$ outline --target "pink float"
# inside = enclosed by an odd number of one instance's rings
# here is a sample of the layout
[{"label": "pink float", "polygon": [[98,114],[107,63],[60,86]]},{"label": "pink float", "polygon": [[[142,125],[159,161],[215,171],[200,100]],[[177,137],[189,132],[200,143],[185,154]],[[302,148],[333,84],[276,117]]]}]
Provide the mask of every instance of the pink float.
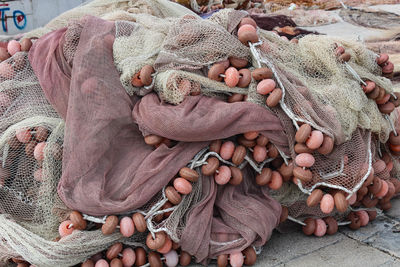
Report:
[{"label": "pink float", "polygon": [[267,155],[267,150],[265,146],[261,146],[257,145],[253,148],[253,156],[254,160],[258,162],[262,162],[266,159]]},{"label": "pink float", "polygon": [[265,95],[271,92],[275,89],[276,85],[276,82],[274,80],[270,79],[265,79],[258,83],[257,88],[257,93],[262,94],[260,95]]},{"label": "pink float", "polygon": [[190,193],[192,191],[192,187],[191,183],[187,180],[179,177],[180,178],[176,178],[173,183],[175,189],[180,193],[185,195]]},{"label": "pink float", "polygon": [[315,222],[316,222],[316,226],[314,231],[314,235],[318,237],[321,237],[325,235],[327,230],[326,222],[321,219],[316,219]]},{"label": "pink float", "polygon": [[315,162],[315,158],[311,154],[307,153],[300,153],[302,154],[298,154],[295,159],[296,164],[301,167],[306,167],[308,168],[313,166]]},{"label": "pink float", "polygon": [[367,212],[363,210],[361,211],[357,211],[356,214],[358,217],[360,221],[360,225],[362,226],[366,226],[368,224],[369,220],[369,216]]},{"label": "pink float", "polygon": [[276,190],[280,189],[283,183],[283,179],[280,173],[276,171],[272,171],[272,174],[270,183],[268,185],[272,190]]},{"label": "pink float", "polygon": [[15,40],[11,40],[8,44],[7,47],[8,53],[12,56],[16,54],[16,53],[21,51],[21,46],[19,42]]},{"label": "pink float", "polygon": [[169,252],[170,250],[171,252],[172,246],[172,242],[170,238],[166,238],[166,240],[164,244],[161,248],[157,250],[160,253],[165,254]]},{"label": "pink float", "polygon": [[134,250],[130,248],[127,248],[122,251],[122,257],[121,259],[124,267],[130,267],[134,265],[136,258],[136,256]]},{"label": "pink float", "polygon": [[232,158],[234,152],[235,146],[233,142],[231,141],[226,141],[228,142],[224,142],[221,146],[220,153],[221,158],[225,159],[223,160],[228,160]]},{"label": "pink float", "polygon": [[323,136],[322,132],[317,130],[313,130],[310,136],[306,142],[306,144],[308,148],[313,150],[317,149],[322,145],[323,141]]},{"label": "pink float", "polygon": [[229,67],[225,72],[225,79],[224,77],[225,82],[228,87],[234,87],[238,84],[240,76],[239,77],[239,73],[237,69],[233,67]]},{"label": "pink float", "polygon": [[109,267],[109,264],[106,260],[102,259],[98,261],[97,261],[95,265],[95,267]]},{"label": "pink float", "polygon": [[231,177],[231,172],[230,167],[222,165],[224,166],[220,166],[217,173],[214,176],[215,182],[220,185],[223,185],[228,183]]},{"label": "pink float", "polygon": [[19,142],[20,141],[22,143],[29,143],[27,142],[31,141],[32,137],[31,133],[29,129],[20,129],[16,131],[16,136]]},{"label": "pink float", "polygon": [[328,214],[332,212],[334,208],[334,199],[331,194],[325,194],[322,198],[320,204],[320,208],[323,213]]},{"label": "pink float", "polygon": [[164,255],[165,259],[165,263],[167,266],[168,267],[174,267],[178,265],[179,261],[179,257],[176,251],[174,250],[172,250],[165,254]]},{"label": "pink float", "polygon": [[125,237],[129,237],[133,235],[135,231],[134,223],[130,217],[123,217],[120,222],[120,230],[121,234]]},{"label": "pink float", "polygon": [[232,267],[239,267],[243,266],[244,260],[243,254],[240,252],[235,252],[230,254],[230,263]]},{"label": "pink float", "polygon": [[376,197],[381,198],[385,196],[388,192],[389,187],[388,186],[387,182],[383,180],[381,180],[382,184],[382,186],[380,190],[376,195]]},{"label": "pink float", "polygon": [[44,142],[42,142],[38,144],[35,146],[34,153],[35,160],[36,158],[38,161],[42,161],[44,158],[44,150],[46,146],[46,143]]},{"label": "pink float", "polygon": [[63,222],[59,225],[59,233],[61,237],[64,237],[69,235],[72,234],[72,233],[74,229],[72,225],[72,221],[68,220],[67,220]]},{"label": "pink float", "polygon": [[256,33],[257,31],[255,27],[249,24],[247,24],[240,26],[240,27],[238,31],[238,35],[240,35],[245,32],[252,32]]}]

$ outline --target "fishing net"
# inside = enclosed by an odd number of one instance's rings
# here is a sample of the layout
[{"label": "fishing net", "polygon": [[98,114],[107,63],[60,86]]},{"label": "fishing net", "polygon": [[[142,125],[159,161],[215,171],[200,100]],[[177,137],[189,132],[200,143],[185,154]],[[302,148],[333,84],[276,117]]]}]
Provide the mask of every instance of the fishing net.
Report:
[{"label": "fishing net", "polygon": [[[359,174],[360,167],[372,160],[370,153],[370,131],[359,131],[358,127],[375,132],[383,143],[387,140],[390,129],[388,120],[382,116],[374,101],[368,99],[362,90],[351,90],[351,88],[360,87],[360,82],[349,72],[348,65],[356,71],[362,80],[371,80],[385,89],[387,93],[392,93],[392,86],[389,80],[379,76],[379,70],[375,62],[376,55],[359,44],[325,37],[310,36],[302,38],[298,44],[288,43],[272,33],[262,32],[264,44],[261,48],[261,56],[276,67],[276,74],[281,77],[286,91],[285,103],[287,108],[296,119],[310,123],[313,127],[333,137],[338,145],[334,153],[328,156],[318,156],[314,174],[315,180],[306,186],[310,191],[318,185],[327,184],[339,187],[350,193],[362,182],[367,170],[363,170],[364,174]],[[218,83],[206,79],[197,71],[202,71],[203,66],[209,64],[208,57],[202,50],[209,46],[216,55],[212,59],[217,62],[231,56],[248,57],[248,54],[229,54],[244,46],[227,38],[224,44],[215,49],[212,43],[208,43],[208,29],[200,25],[210,23],[191,18],[179,20],[176,27],[172,23],[171,28],[162,45],[157,58],[154,62],[157,72],[154,88],[163,100],[173,104],[178,104],[195,89],[205,93],[210,93],[210,88],[216,93],[244,93],[240,88],[229,88],[220,83],[218,89],[214,89]],[[334,54],[335,45],[343,45],[353,56],[352,62],[344,64],[338,61]],[[122,76],[129,78],[123,82],[128,92],[136,92],[128,80],[140,67],[134,71]],[[293,139],[295,130],[290,121],[285,130]],[[344,157],[352,164],[346,164],[346,173],[351,179],[343,179]],[[186,42],[191,44],[177,45],[182,41],[177,28],[182,29]],[[278,109],[282,122],[287,118],[287,114]],[[121,41],[117,38],[115,47],[121,47],[118,42],[125,42],[125,36]],[[131,68],[125,68],[121,65],[122,73],[131,71]],[[184,81],[189,81],[189,88],[181,86]],[[159,62],[169,62],[168,70]],[[128,26],[121,26],[120,31],[125,33]],[[198,41],[197,36],[205,36],[203,42]],[[142,34],[132,34],[134,39]],[[125,58],[118,54],[117,67],[120,58]],[[222,16],[223,12],[219,12],[216,16]],[[164,59],[164,55],[168,55],[169,59]],[[242,13],[237,12],[233,17]],[[236,44],[237,48],[232,47]]]},{"label": "fishing net", "polygon": [[[297,5],[303,7],[317,7],[321,9],[329,10],[342,8],[343,4],[350,7],[363,6],[367,7],[373,5],[396,4],[398,3],[397,0],[345,0],[341,1],[333,0],[301,0],[296,2]],[[269,9],[276,10],[280,10],[288,7],[294,2],[289,0],[267,0],[265,5]]]},{"label": "fishing net", "polygon": [[[258,130],[269,131],[270,138],[284,143],[279,120],[267,110],[254,104],[238,103],[232,106],[214,98],[195,97],[180,109],[160,102],[154,93],[145,96],[140,100],[136,97],[129,97],[119,81],[120,76],[116,69],[112,72],[113,61],[112,52],[114,24],[89,18],[69,28],[56,31],[39,39],[30,53],[30,61],[36,66],[42,66],[41,55],[48,55],[47,68],[37,68],[36,73],[40,78],[44,93],[60,115],[66,121],[63,139],[63,171],[55,180],[61,179],[58,185],[58,191],[61,198],[67,206],[95,216],[114,214],[122,214],[140,209],[143,213],[159,211],[161,198],[153,198],[168,182],[199,150],[207,145],[206,141],[236,135],[245,130]],[[140,130],[169,136],[179,141],[193,141],[189,143],[181,142],[172,148],[161,147],[155,151],[144,143]],[[84,261],[83,255],[62,260],[62,256],[51,257],[46,263],[38,260],[44,251],[40,250],[35,253],[21,253],[25,260],[47,267],[55,261],[62,265],[68,265],[73,261],[77,263]],[[265,209],[273,209],[264,228],[269,230],[261,233],[262,240],[266,240],[276,225],[280,210],[277,202],[265,199],[263,204]],[[108,183],[103,186],[98,187],[93,179],[105,175],[118,176],[119,183]],[[183,132],[183,125],[188,126],[193,119],[191,116],[183,116],[178,113],[191,114],[196,117],[205,111],[195,111],[203,106],[208,108],[208,114],[204,114],[203,119],[196,118],[197,126],[193,124]],[[175,119],[176,125],[162,125],[158,121],[163,115],[171,119],[171,114],[180,119]],[[250,245],[253,241],[254,236],[247,236],[247,241],[240,243],[241,247]],[[36,232],[32,231],[36,243],[44,242]],[[110,112],[96,112],[100,106],[111,108]],[[219,116],[222,114],[233,114],[231,121]],[[76,184],[89,184],[92,193],[88,195],[87,186],[80,187]],[[267,125],[258,123],[253,127],[254,120],[271,122]],[[72,255],[77,247],[71,246],[67,255]],[[93,188],[103,188],[108,190],[94,193]],[[96,249],[101,250],[99,246],[89,250],[87,257]],[[118,130],[122,138],[116,138],[114,131]],[[108,239],[98,244],[110,245]],[[177,229],[173,228],[169,231],[178,235]],[[70,177],[79,180],[71,181],[62,177]],[[116,178],[107,177],[107,181],[115,181]],[[100,148],[108,153],[95,152]],[[43,246],[57,245],[56,241]],[[200,134],[199,139],[193,138],[194,134]],[[104,130],[109,128],[112,132],[106,134]],[[54,207],[54,203],[48,201],[47,205]],[[208,254],[198,260],[208,259]],[[88,160],[81,160],[86,153]],[[126,176],[126,182],[122,182],[122,176]],[[63,86],[54,87],[54,82]],[[221,124],[222,120],[231,127]],[[57,220],[63,220],[52,213]],[[130,115],[134,108],[134,118]],[[231,249],[238,246],[231,246],[225,249]],[[103,114],[109,114],[107,120]],[[137,178],[131,178],[134,172]],[[99,136],[105,139],[100,142]],[[98,142],[104,143],[101,148]],[[75,45],[79,36],[79,44]],[[103,68],[93,67],[103,65]],[[118,105],[121,110],[115,110]],[[102,178],[98,183],[104,183]],[[55,228],[51,234],[56,234]],[[243,116],[240,120],[234,119]],[[97,154],[101,157],[92,157]],[[102,49],[97,45],[102,44]],[[89,124],[95,125],[94,129]],[[148,185],[152,184],[153,190]]]},{"label": "fishing net", "polygon": [[300,27],[308,27],[319,26],[337,23],[341,20],[338,15],[334,13],[323,10],[313,10],[297,9],[293,10],[285,9],[280,9],[272,14],[279,14],[288,16]]},{"label": "fishing net", "polygon": [[[359,126],[376,134],[381,142],[386,142],[390,131],[389,120],[380,113],[374,101],[368,99],[362,90],[352,90],[351,86],[360,88],[360,80],[371,79],[384,88],[388,93],[392,93],[392,86],[389,80],[380,76],[375,63],[375,54],[365,49],[360,44],[341,41],[325,37],[307,36],[301,39],[298,44],[285,44],[275,34],[264,33],[266,40],[261,48],[261,59],[270,64],[272,62],[281,81],[281,85],[285,90],[284,104],[281,109],[276,110],[278,116],[283,117],[289,116],[292,120],[310,123],[315,128],[334,138],[337,145],[330,155],[326,156],[314,154],[316,162],[312,169],[313,175],[313,180],[305,184],[303,188],[310,192],[317,186],[322,184],[337,187],[351,194],[357,190],[364,181],[370,168],[363,167],[371,164],[372,157],[369,131],[359,131]],[[343,64],[336,59],[333,52],[335,44],[345,45],[347,51],[352,54],[352,60],[348,63]],[[293,139],[296,127],[289,121],[285,128],[289,135],[293,136],[289,141]],[[349,65],[359,76],[355,77],[349,69]]]},{"label": "fishing net", "polygon": [[[95,1],[59,16],[42,30],[49,34],[29,33],[39,36],[29,53],[18,53],[2,63],[1,97],[4,102],[0,122],[0,151],[2,155],[2,185],[0,189],[0,235],[2,239],[0,259],[4,261],[12,257],[22,258],[38,266],[70,266],[80,263],[117,242],[134,247],[145,247],[147,235],[165,232],[171,240],[203,264],[220,255],[264,245],[279,222],[283,205],[288,207],[289,214],[295,221],[310,216],[317,218],[333,216],[339,221],[344,220],[347,213],[323,213],[319,207],[307,207],[306,198],[316,187],[344,191],[349,197],[359,189],[380,160],[380,152],[389,137],[392,120],[398,125],[397,114],[382,116],[376,104],[364,94],[360,84],[365,80],[373,81],[388,93],[392,93],[391,81],[381,76],[382,72],[375,62],[376,55],[357,43],[322,36],[305,36],[296,44],[283,39],[274,33],[258,29],[262,44],[248,48],[235,37],[239,23],[248,14],[242,11],[221,10],[205,21],[185,9],[174,9],[177,5],[159,0],[151,3],[140,1]],[[299,126],[298,122],[306,123],[334,139],[335,149],[327,156],[314,151],[315,164],[311,168],[314,177],[307,183],[286,181],[279,191],[254,183],[265,168],[277,169],[286,161],[295,159],[294,136]],[[247,88],[231,87],[206,77],[211,65],[233,57],[248,59],[251,63],[250,70],[262,65],[270,68],[284,96],[279,105],[273,108],[266,107],[266,97],[257,93],[257,83],[253,80]],[[260,161],[255,160],[253,148],[248,148],[241,164],[235,164],[209,148],[213,140],[227,139],[238,146],[244,133],[253,131],[267,138],[268,153],[275,155]],[[110,215],[117,215],[120,219],[135,213],[143,214],[148,231],[125,238],[119,233],[105,235],[98,229]],[[244,180],[237,185],[217,185],[212,176],[203,174],[202,166],[207,166],[209,158],[217,158],[223,165],[240,168]],[[181,169],[185,166],[198,172],[198,181],[193,183],[191,192],[183,196],[181,202],[171,206],[168,191]],[[85,230],[74,230],[71,235],[59,239],[58,225],[67,219],[72,209],[81,212],[88,224]],[[150,86],[137,87],[132,85],[132,77],[146,65],[155,66]],[[352,56],[348,63],[339,62],[334,51],[339,44]],[[381,179],[388,180],[400,171],[397,161],[391,173],[386,169],[375,172]],[[150,135],[161,136],[165,142],[155,148],[142,140]],[[246,101],[226,102],[234,94],[248,95]],[[80,19],[67,24],[66,18]]]},{"label": "fishing net", "polygon": [[360,9],[342,9],[339,14],[343,20],[352,24],[369,28],[384,29],[395,29],[400,26],[398,22],[399,15],[390,12],[378,11],[371,11]]},{"label": "fishing net", "polygon": [[[57,201],[56,186],[61,173],[61,165],[63,133],[63,122],[44,96],[43,92],[27,58],[27,53],[18,53],[13,57],[1,63],[2,67],[8,71],[3,73],[1,80],[1,93],[2,99],[0,152],[2,156],[1,199],[0,209],[2,213],[9,214],[26,223],[22,223],[26,228],[45,238],[55,238],[54,230],[58,228],[59,220],[53,216],[53,206]],[[40,155],[36,152],[40,146],[46,144]]]}]

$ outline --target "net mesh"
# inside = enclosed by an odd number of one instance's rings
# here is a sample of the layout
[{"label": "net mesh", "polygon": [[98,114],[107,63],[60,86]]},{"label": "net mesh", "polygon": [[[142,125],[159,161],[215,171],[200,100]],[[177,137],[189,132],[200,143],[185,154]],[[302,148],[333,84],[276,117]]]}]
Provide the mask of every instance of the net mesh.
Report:
[{"label": "net mesh", "polygon": [[75,231],[70,235],[57,242],[44,239],[17,223],[7,215],[2,214],[0,217],[1,224],[0,228],[3,241],[0,247],[3,251],[0,255],[0,260],[5,261],[12,257],[18,258],[22,258],[31,263],[33,263],[37,266],[73,266],[84,261],[99,252],[106,249],[116,242],[123,242],[128,245],[135,246],[142,246],[145,238],[143,235],[137,234],[133,237],[129,238],[121,238],[120,234],[116,233],[106,236],[102,234],[101,230],[87,231]]},{"label": "net mesh", "polygon": [[[53,209],[54,205],[57,201],[56,187],[61,174],[61,165],[63,134],[63,122],[46,99],[27,58],[27,54],[21,52],[1,63],[3,68],[8,69],[8,73],[3,73],[0,87],[3,100],[2,104],[0,150],[2,157],[2,169],[3,173],[0,197],[1,212],[11,215],[20,221],[23,226],[45,238],[51,239],[57,236],[56,232],[58,228],[59,220],[55,215]],[[34,158],[34,150],[39,143],[47,144],[39,161]]]},{"label": "net mesh", "polygon": [[[391,130],[388,120],[381,114],[373,100],[367,98],[361,88],[360,83],[348,70],[348,65],[354,69],[362,80],[372,80],[389,94],[393,91],[391,81],[381,76],[380,70],[375,62],[376,55],[368,50],[360,44],[333,38],[313,35],[302,38],[298,44],[287,42],[275,34],[260,30],[263,43],[259,50],[261,58],[275,66],[277,76],[281,77],[285,90],[285,110],[278,108],[274,110],[285,124],[285,131],[289,138],[289,143],[294,140],[295,128],[292,124],[292,119],[308,123],[317,129],[334,138],[337,145],[334,152],[327,157],[315,152],[316,163],[312,168],[314,179],[301,187],[307,192],[311,192],[316,186],[327,185],[340,188],[351,194],[362,183],[368,170],[364,168],[360,174],[360,166],[369,165],[370,157],[370,131],[378,135],[381,142],[385,142]],[[216,21],[229,32],[236,27],[243,13],[235,11],[222,10],[210,18],[211,22],[190,18],[179,19],[170,25],[170,29],[164,39],[157,48],[157,57],[153,55],[154,61],[140,63],[136,69],[119,64],[118,58],[126,58],[118,53],[116,64],[122,73],[122,82],[128,92],[137,92],[130,83],[130,79],[144,64],[153,63],[157,72],[154,79],[154,89],[164,101],[174,104],[179,104],[189,95],[199,91],[207,95],[224,98],[233,93],[249,94],[249,100],[265,106],[265,98],[255,93],[254,84],[247,89],[229,88],[223,83],[212,81],[204,77],[207,71],[205,67],[210,64],[209,54],[203,51],[213,51],[211,62],[218,62],[230,56],[249,58],[250,51],[229,34],[216,48],[211,41],[220,40],[209,29]],[[132,41],[141,42],[140,28],[122,21],[119,25],[115,47],[126,47],[126,36],[117,37],[131,31]],[[344,46],[353,57],[347,65],[339,62],[334,52],[338,45]],[[294,158],[294,143],[290,143],[292,158]],[[237,54],[228,54],[235,51],[244,51]],[[218,35],[225,36],[218,31],[213,31]],[[130,54],[132,60],[136,58],[134,54]],[[184,33],[184,44],[182,40],[181,33]]]},{"label": "net mesh", "polygon": [[[173,241],[192,243],[194,224],[208,224],[209,239],[202,240],[201,248],[188,247],[198,260],[203,262],[220,254],[254,245],[258,246],[264,244],[279,221],[280,207],[269,195],[289,209],[289,213],[293,218],[335,216],[339,221],[345,217],[342,213],[323,214],[319,208],[308,208],[305,203],[306,196],[317,186],[343,190],[350,195],[358,190],[379,158],[380,143],[386,143],[391,130],[388,120],[382,116],[375,103],[364,95],[358,79],[373,81],[388,93],[392,93],[392,85],[388,79],[381,77],[381,72],[375,63],[376,55],[364,48],[361,44],[323,36],[309,36],[301,38],[298,44],[288,42],[271,32],[259,30],[262,43],[257,49],[259,57],[236,39],[236,27],[247,14],[240,11],[222,10],[207,20],[201,20],[195,14],[166,1],[122,1],[110,0],[93,2],[63,14],[45,27],[26,35],[40,37],[45,33],[69,25],[59,42],[63,44],[56,57],[63,58],[62,74],[71,75],[85,20],[68,24],[68,20],[78,19],[87,14],[95,15],[115,22],[115,40],[113,44],[113,63],[118,71],[121,84],[129,95],[145,96],[154,90],[163,102],[179,105],[190,95],[202,94],[225,100],[233,93],[248,95],[247,100],[275,113],[283,126],[288,145],[283,141],[274,145],[290,158],[295,159],[294,147],[295,121],[305,122],[335,139],[335,150],[327,156],[314,152],[313,180],[307,183],[285,183],[280,190],[273,192],[254,184],[255,175],[262,168],[249,159],[247,168],[242,167],[247,179],[239,186],[217,187],[212,178],[200,176],[191,193],[172,209],[163,208],[166,201],[165,188],[142,207],[129,213],[140,212],[146,216],[150,233],[165,231]],[[64,134],[70,130],[47,100],[25,53],[18,53],[0,64],[0,96],[1,106],[0,129],[0,151],[2,158],[0,197],[0,235],[2,239],[0,259],[5,260],[11,257],[21,257],[38,266],[69,266],[79,263],[116,242],[134,246],[144,246],[145,234],[139,234],[127,239],[116,233],[106,237],[93,223],[88,227],[90,231],[74,231],[72,235],[55,242],[59,223],[67,218],[70,211],[58,197],[57,188],[62,172]],[[280,106],[271,109],[265,106],[265,97],[257,94],[255,80],[246,88],[229,87],[222,83],[206,78],[209,66],[230,57],[245,58],[252,61],[251,70],[263,63],[272,69],[285,96]],[[130,79],[145,65],[155,66],[154,83],[150,87],[134,88]],[[337,45],[344,46],[352,58],[346,65],[338,61],[334,53]],[[400,166],[396,160],[391,174],[386,170],[375,174],[385,181],[400,171]],[[200,173],[200,156],[209,151],[205,149],[189,165]],[[155,217],[169,212],[173,212],[160,221]],[[100,47],[98,43],[93,43],[93,50]],[[389,118],[397,122],[396,113]],[[267,207],[270,213],[260,214]],[[46,137],[38,136],[44,132],[48,133]],[[350,70],[354,70],[358,76],[353,75]]]},{"label": "net mesh", "polygon": [[249,51],[235,37],[230,34],[236,27],[245,14],[240,12],[234,12],[227,10],[223,10],[214,15],[208,21],[192,16],[185,16],[179,19],[161,19],[142,14],[135,24],[124,21],[116,22],[116,40],[114,44],[114,57],[117,68],[121,73],[121,82],[129,94],[135,93],[141,95],[150,92],[152,88],[135,88],[131,83],[132,77],[145,65],[154,65],[158,75],[155,77],[154,86],[155,91],[159,92],[164,101],[174,104],[178,104],[183,101],[184,97],[192,93],[202,92],[210,96],[218,96],[218,92],[246,93],[245,89],[236,88],[232,90],[227,86],[204,77],[207,72],[207,67],[213,62],[225,60],[229,57],[249,58]]},{"label": "net mesh", "polygon": [[[0,210],[2,214],[1,232],[2,246],[0,258],[3,263],[11,257],[18,257],[40,266],[70,266],[82,262],[92,255],[107,248],[118,240],[123,240],[122,235],[104,236],[100,230],[80,232],[75,231],[73,235],[59,243],[54,240],[59,236],[58,229],[60,223],[67,218],[70,211],[57,195],[57,187],[61,174],[65,123],[47,100],[25,52],[19,52],[9,59],[0,63],[1,74],[0,81],[1,106],[0,129],[0,150],[2,162],[0,182]],[[26,34],[25,37],[40,37],[54,30],[69,26],[63,38],[62,56],[68,64],[61,66],[67,75],[71,73],[73,61],[82,29],[82,23],[78,20],[88,14],[106,17],[110,20],[123,19],[130,21],[140,20],[140,14],[136,18],[134,14],[147,13],[160,17],[177,16],[194,13],[175,4],[162,0],[158,1],[95,1],[62,14],[47,25]],[[123,241],[129,245],[144,245],[145,236],[137,235],[132,239]],[[39,159],[35,152],[36,146],[42,142],[46,144]],[[156,196],[154,200],[141,209],[144,213],[161,198]],[[146,16],[146,26],[154,22]],[[46,132],[46,137],[37,138],[39,133]]]},{"label": "net mesh", "polygon": [[289,136],[289,143],[292,153],[292,159],[296,156],[294,152],[294,136],[296,128],[292,121],[305,122],[329,136],[333,137],[336,145],[334,151],[327,156],[317,153],[313,154],[316,161],[311,170],[313,174],[313,180],[299,186],[304,192],[309,193],[316,187],[321,185],[333,188],[339,188],[351,194],[360,188],[373,161],[370,140],[370,132],[375,133],[381,142],[386,142],[391,128],[387,119],[381,114],[373,100],[367,98],[360,85],[360,81],[355,78],[349,71],[348,66],[337,60],[334,51],[336,44],[343,45],[353,57],[349,64],[363,80],[371,80],[375,82],[389,93],[393,90],[390,80],[379,76],[380,72],[374,64],[376,56],[361,45],[323,36],[307,36],[300,39],[298,45],[287,42],[272,33],[261,32],[265,38],[260,48],[261,52],[261,61],[271,64],[275,67],[275,73],[281,81],[280,85],[285,89],[284,106],[273,109],[284,124],[285,131]]}]

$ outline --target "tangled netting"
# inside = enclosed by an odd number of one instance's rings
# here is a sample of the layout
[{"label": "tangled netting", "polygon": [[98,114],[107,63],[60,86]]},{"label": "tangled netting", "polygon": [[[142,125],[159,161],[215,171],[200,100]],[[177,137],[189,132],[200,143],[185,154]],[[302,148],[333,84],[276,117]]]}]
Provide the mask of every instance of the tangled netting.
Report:
[{"label": "tangled netting", "polygon": [[[295,1],[298,6],[305,7],[317,7],[321,9],[329,10],[342,8],[344,4],[345,5],[351,7],[364,6],[368,7],[374,5],[392,4],[396,4],[399,2],[396,0],[343,0],[339,1],[335,0],[299,0]],[[294,2],[290,0],[266,0],[266,7],[275,10],[279,10],[288,7]]]},{"label": "tangled netting", "polygon": [[[45,203],[56,203],[57,199],[56,189],[58,178],[61,174],[61,164],[63,133],[63,122],[47,100],[27,58],[27,53],[21,53],[3,62],[10,68],[2,73],[1,84],[1,129],[0,148],[2,157],[1,174],[1,196],[0,207],[1,213],[9,214],[21,221],[26,228],[44,237],[49,237],[48,233],[57,229],[59,222],[54,216],[53,206],[49,206]],[[42,152],[40,160],[36,161],[33,155],[36,144],[47,140],[48,145]],[[19,141],[24,139],[24,145]]]},{"label": "tangled netting", "polygon": [[[93,2],[63,14],[44,27],[26,35],[39,37],[29,52],[20,52],[0,64],[0,96],[1,106],[0,129],[1,176],[0,181],[0,260],[5,262],[10,258],[20,258],[38,266],[74,266],[118,242],[129,246],[146,248],[146,237],[164,231],[171,240],[203,264],[220,255],[264,245],[280,222],[283,206],[287,207],[291,219],[303,224],[302,219],[311,216],[317,218],[332,216],[346,225],[346,215],[351,211],[323,213],[320,208],[306,206],[307,196],[318,187],[344,191],[349,198],[358,191],[384,153],[390,151],[385,145],[390,133],[398,124],[398,112],[383,117],[374,101],[366,97],[360,85],[366,80],[373,81],[390,95],[393,87],[376,63],[376,55],[359,44],[323,36],[312,35],[301,38],[297,44],[283,39],[274,33],[258,29],[261,43],[245,46],[236,38],[238,24],[249,13],[225,9],[204,20],[188,10],[167,1],[110,1]],[[294,140],[299,123],[307,123],[335,141],[333,152],[327,155],[314,152],[315,163],[311,168],[313,179],[308,182],[285,182],[278,191],[254,183],[265,168],[291,162],[295,159]],[[206,78],[210,65],[234,57],[251,61],[251,69],[268,66],[284,96],[277,107],[266,107],[266,97],[257,93],[257,85],[254,78],[247,88],[234,87]],[[248,149],[239,165],[227,160],[210,148],[211,141],[223,139],[239,144],[243,134],[253,130],[266,137],[270,157],[258,162]],[[143,214],[148,231],[124,237],[118,232],[105,236],[97,225],[105,224],[108,215],[129,216],[135,213]],[[211,158],[241,171],[244,180],[237,185],[217,185],[212,175],[205,175],[202,168],[210,163]],[[192,190],[175,205],[170,205],[169,189],[178,172],[185,166],[199,173],[198,180],[192,184]],[[59,224],[67,219],[72,210],[81,212],[88,224],[85,230],[74,230],[71,235],[59,238]],[[139,87],[132,86],[132,77],[146,65],[155,66],[151,85]],[[397,176],[400,166],[397,156],[390,154],[394,165],[392,170],[381,169],[374,174],[384,181]],[[343,46],[352,57],[348,63],[339,62],[335,54],[336,46]],[[150,135],[162,136],[166,142],[154,148],[142,139]],[[246,101],[227,103],[232,94],[248,95]]]}]

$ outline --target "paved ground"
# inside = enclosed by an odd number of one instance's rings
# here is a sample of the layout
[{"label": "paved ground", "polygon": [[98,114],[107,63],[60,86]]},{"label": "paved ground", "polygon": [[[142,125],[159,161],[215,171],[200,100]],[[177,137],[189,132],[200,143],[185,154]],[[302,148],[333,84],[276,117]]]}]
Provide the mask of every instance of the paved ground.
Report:
[{"label": "paved ground", "polygon": [[285,234],[274,233],[271,239],[265,247],[258,260],[256,266],[294,266],[298,267],[303,266],[350,266],[354,267],[359,266],[400,266],[400,198],[393,200],[393,206],[391,210],[379,217],[367,226],[355,231],[351,230],[345,226],[342,226],[337,234],[320,238],[316,237],[310,237],[303,235],[300,231],[296,231]]},{"label": "paved ground", "polygon": [[[395,266],[400,266],[400,197],[392,201],[393,208],[390,211],[376,218],[373,222],[362,228],[356,231],[351,230],[346,226],[341,226],[338,233],[332,236],[317,237],[311,236],[305,236],[301,231],[300,227],[296,229],[294,228],[288,233],[283,234],[276,232],[273,233],[272,237],[264,247],[262,252],[258,257],[255,267],[300,267],[323,266],[342,267],[371,267],[380,266],[384,267]],[[202,265],[191,265],[196,267]],[[209,266],[216,266],[214,263]]]}]

